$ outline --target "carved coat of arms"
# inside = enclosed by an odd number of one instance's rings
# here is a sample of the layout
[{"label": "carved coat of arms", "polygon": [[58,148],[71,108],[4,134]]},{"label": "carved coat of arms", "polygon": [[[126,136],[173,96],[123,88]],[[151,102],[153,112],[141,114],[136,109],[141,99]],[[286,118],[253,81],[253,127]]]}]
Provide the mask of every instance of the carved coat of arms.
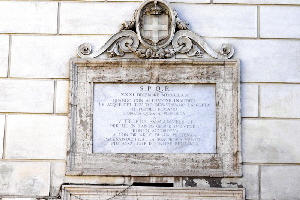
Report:
[{"label": "carved coat of arms", "polygon": [[97,57],[106,51],[110,57],[123,56],[127,53],[134,53],[139,58],[156,58],[160,59],[173,57],[177,54],[186,54],[190,57],[195,57],[202,58],[206,52],[210,57],[220,59],[228,59],[233,55],[234,51],[233,47],[229,44],[223,44],[218,52],[209,47],[207,43],[197,34],[189,30],[189,24],[179,19],[179,18],[176,12],[168,2],[164,0],[145,0],[136,11],[132,21],[127,21],[123,23],[120,31],[112,36],[98,51],[92,52],[92,48],[89,44],[85,43],[80,46],[78,50],[78,55],[83,58],[93,58]]},{"label": "carved coat of arms", "polygon": [[151,41],[155,45],[160,41],[163,39],[167,38],[169,34],[168,29],[168,16],[166,15],[144,15],[144,20],[143,31],[142,33],[143,37]]},{"label": "carved coat of arms", "polygon": [[175,24],[173,27],[174,21],[174,17],[173,19],[174,14],[172,10],[167,7],[166,5],[161,3],[157,1],[150,1],[145,4],[139,12],[137,12],[136,21],[136,27],[139,39],[146,46],[155,49],[163,48],[170,43],[169,39],[173,37],[175,29]]}]

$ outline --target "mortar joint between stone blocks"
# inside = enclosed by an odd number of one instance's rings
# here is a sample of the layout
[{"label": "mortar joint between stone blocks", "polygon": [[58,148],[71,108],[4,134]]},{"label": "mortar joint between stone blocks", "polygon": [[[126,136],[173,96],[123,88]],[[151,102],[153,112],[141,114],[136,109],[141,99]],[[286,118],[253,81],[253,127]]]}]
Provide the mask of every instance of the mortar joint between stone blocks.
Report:
[{"label": "mortar joint between stone blocks", "polygon": [[54,83],[54,87],[53,102],[53,114],[57,113],[56,112],[56,105],[57,91],[57,82],[55,79]]},{"label": "mortar joint between stone blocks", "polygon": [[259,84],[258,87],[258,95],[257,93],[258,97],[258,118],[262,117],[261,116],[261,100],[260,96],[261,98],[260,92],[261,88]]},{"label": "mortar joint between stone blocks", "polygon": [[6,145],[6,141],[7,127],[7,120],[8,116],[6,113],[5,117],[4,126],[4,132],[2,140],[3,139],[2,143],[3,141],[2,153],[1,158],[4,159],[5,159],[5,153]]},{"label": "mortar joint between stone blocks", "polygon": [[11,58],[12,44],[12,37],[13,36],[9,35],[9,44],[8,59],[8,63],[7,74],[7,78],[10,77],[11,62]]},{"label": "mortar joint between stone blocks", "polygon": [[57,13],[57,35],[59,35],[60,31],[60,12],[61,4],[62,3],[58,2]]},{"label": "mortar joint between stone blocks", "polygon": [[50,173],[49,177],[50,175],[49,180],[50,180],[49,189],[49,195],[53,194],[52,193],[52,189],[53,179],[53,164],[54,163],[50,162]]},{"label": "mortar joint between stone blocks", "polygon": [[259,200],[261,200],[261,165],[259,165],[258,168],[258,196]]}]

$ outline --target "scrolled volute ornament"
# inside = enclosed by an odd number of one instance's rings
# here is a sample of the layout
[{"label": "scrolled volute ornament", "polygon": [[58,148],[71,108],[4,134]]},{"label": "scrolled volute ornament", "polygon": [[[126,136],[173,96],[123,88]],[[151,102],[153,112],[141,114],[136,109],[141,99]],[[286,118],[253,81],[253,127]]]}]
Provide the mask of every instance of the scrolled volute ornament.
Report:
[{"label": "scrolled volute ornament", "polygon": [[181,53],[186,53],[190,54],[190,52],[194,46],[195,45],[205,52],[210,56],[217,59],[226,59],[230,58],[233,54],[234,51],[232,46],[230,44],[226,44],[224,47],[222,44],[222,53],[218,53],[218,52],[213,50],[200,36],[193,32],[188,30],[181,30],[176,32],[173,39],[172,44],[175,50],[176,48],[183,47],[178,51]]},{"label": "scrolled volute ornament", "polygon": [[124,51],[120,48],[120,46],[119,42],[116,42],[111,48],[107,50],[108,57],[122,56],[124,55]]},{"label": "scrolled volute ornament", "polygon": [[137,37],[136,33],[130,30],[122,30],[116,34],[111,37],[98,51],[94,52],[89,52],[89,54],[85,54],[85,48],[89,47],[86,43],[81,45],[80,46],[78,50],[78,55],[82,58],[95,58],[102,54],[102,53],[106,51],[109,53],[109,57],[119,56],[123,56],[125,51],[126,52],[135,52],[139,45],[139,41]]},{"label": "scrolled volute ornament", "polygon": [[81,55],[87,55],[91,54],[92,50],[92,49],[91,45],[87,43],[85,43],[81,44],[78,48],[78,54]]},{"label": "scrolled volute ornament", "polygon": [[186,53],[191,50],[191,49],[193,45],[192,40],[190,38],[183,36],[181,37],[179,37],[177,41],[177,45],[173,45],[174,48],[179,50],[177,51],[181,53]]},{"label": "scrolled volute ornament", "polygon": [[110,49],[107,50],[108,55],[109,57],[122,56],[126,53],[132,52],[136,52],[138,44],[136,44],[135,40],[136,39],[130,36],[125,36],[127,37],[122,37],[115,42]]},{"label": "scrolled volute ornament", "polygon": [[220,54],[221,54],[227,57],[227,58],[231,58],[232,57],[234,53],[234,49],[232,45],[228,43],[224,43],[226,44],[222,44],[222,47],[221,45],[219,52],[220,50]]}]

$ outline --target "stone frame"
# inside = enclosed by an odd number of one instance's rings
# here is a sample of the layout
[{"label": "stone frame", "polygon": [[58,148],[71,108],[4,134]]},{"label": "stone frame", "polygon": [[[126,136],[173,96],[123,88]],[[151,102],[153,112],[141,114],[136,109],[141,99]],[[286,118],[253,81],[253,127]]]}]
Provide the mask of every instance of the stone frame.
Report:
[{"label": "stone frame", "polygon": [[195,200],[199,199],[206,200],[216,199],[229,200],[245,200],[245,189],[241,188],[213,188],[203,189],[197,188],[163,187],[149,187],[127,186],[94,186],[72,185],[63,185],[62,188],[62,199],[67,200],[74,200],[78,199],[93,200],[96,198],[99,200],[115,199],[130,200],[146,199],[157,200]]},{"label": "stone frame", "polygon": [[[241,136],[240,95],[240,75],[239,70],[240,64],[238,60],[213,59],[215,60],[195,59],[158,60],[128,59],[117,60],[111,59],[85,59],[77,58],[71,60],[70,77],[69,134],[69,138],[66,175],[95,175],[118,176],[199,176],[222,177],[236,177],[242,175],[241,162]],[[143,153],[133,154],[126,153],[112,154],[106,153],[104,154],[92,152],[93,84],[100,83],[159,83],[203,84],[207,83],[216,85],[216,110],[217,153],[211,154],[191,153],[193,154],[141,154]]]}]

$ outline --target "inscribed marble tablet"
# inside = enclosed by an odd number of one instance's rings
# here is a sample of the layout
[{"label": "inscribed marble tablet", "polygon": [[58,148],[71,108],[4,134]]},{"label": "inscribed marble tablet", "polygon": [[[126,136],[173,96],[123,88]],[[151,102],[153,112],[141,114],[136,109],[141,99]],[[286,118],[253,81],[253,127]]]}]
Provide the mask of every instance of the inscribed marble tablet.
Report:
[{"label": "inscribed marble tablet", "polygon": [[124,84],[96,83],[94,87],[93,129],[93,153],[216,153],[216,117],[215,84]]}]

